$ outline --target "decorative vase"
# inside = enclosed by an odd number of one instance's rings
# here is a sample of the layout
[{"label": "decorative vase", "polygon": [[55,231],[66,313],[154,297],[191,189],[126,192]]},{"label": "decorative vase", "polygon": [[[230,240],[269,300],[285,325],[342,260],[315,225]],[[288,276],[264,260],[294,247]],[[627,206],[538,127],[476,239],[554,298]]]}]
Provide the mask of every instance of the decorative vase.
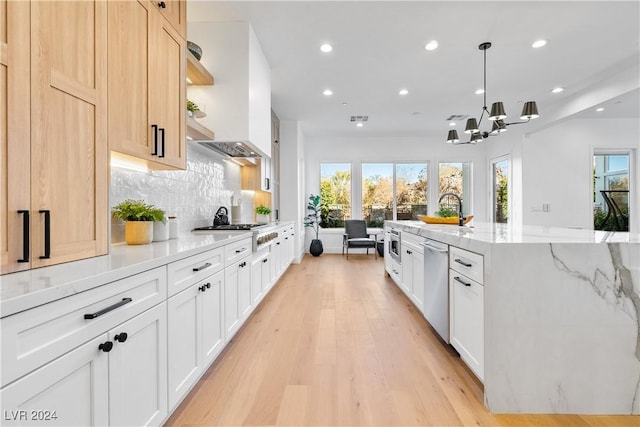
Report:
[{"label": "decorative vase", "polygon": [[154,221],[125,221],[125,240],[128,245],[139,245],[151,243],[153,239]]},{"label": "decorative vase", "polygon": [[259,224],[265,224],[269,222],[269,215],[266,215],[256,214],[257,222]]},{"label": "decorative vase", "polygon": [[169,224],[167,220],[162,221],[157,221],[153,223],[153,242],[161,241],[165,241],[169,239]]},{"label": "decorative vase", "polygon": [[323,252],[323,248],[322,241],[318,239],[314,239],[311,241],[310,248],[310,254],[313,256],[320,256]]}]

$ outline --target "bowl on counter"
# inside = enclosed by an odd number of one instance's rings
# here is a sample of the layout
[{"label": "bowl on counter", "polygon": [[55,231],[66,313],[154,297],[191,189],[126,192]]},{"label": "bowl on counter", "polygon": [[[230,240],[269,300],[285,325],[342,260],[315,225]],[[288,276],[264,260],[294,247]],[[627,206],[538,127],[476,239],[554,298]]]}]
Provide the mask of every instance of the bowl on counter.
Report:
[{"label": "bowl on counter", "polygon": [[[422,215],[418,215],[418,218],[422,221],[428,224],[442,224],[459,225],[458,217],[442,217]],[[469,215],[464,218],[464,224],[466,224],[473,219],[473,215]]]}]

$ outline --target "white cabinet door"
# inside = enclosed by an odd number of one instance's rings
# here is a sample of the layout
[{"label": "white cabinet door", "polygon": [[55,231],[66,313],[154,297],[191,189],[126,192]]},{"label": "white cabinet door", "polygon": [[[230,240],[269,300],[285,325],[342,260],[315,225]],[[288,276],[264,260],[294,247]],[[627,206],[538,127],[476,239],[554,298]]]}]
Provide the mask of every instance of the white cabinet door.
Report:
[{"label": "white cabinet door", "polygon": [[220,271],[205,280],[205,291],[200,293],[201,309],[201,327],[199,328],[202,332],[201,338],[203,354],[203,369],[206,369],[222,350],[224,342],[223,312],[224,314],[223,300],[224,272]]},{"label": "white cabinet door", "polygon": [[167,415],[167,313],[166,303],[162,303],[109,331],[109,340],[113,342],[113,348],[109,355],[109,410],[110,426],[134,426],[160,425]]},{"label": "white cabinet door", "polygon": [[450,340],[452,345],[459,352],[462,359],[482,381],[484,373],[484,318],[483,301],[484,289],[482,285],[455,271],[450,269],[449,274],[450,306]]},{"label": "white cabinet door", "polygon": [[268,247],[266,250],[260,251],[263,253],[256,253],[260,255],[255,256],[252,262],[251,273],[251,300],[254,307],[258,305],[261,300],[263,296],[263,275],[263,265],[267,263],[266,259],[268,255]]},{"label": "white cabinet door", "polygon": [[385,269],[390,275],[392,274],[392,270],[391,257],[389,254],[389,249],[390,235],[389,231],[385,230],[384,237],[384,257]]},{"label": "white cabinet door", "polygon": [[275,282],[272,279],[272,266],[273,262],[271,253],[266,256],[262,262],[262,282],[261,280],[262,297],[264,298],[271,288]]},{"label": "white cabinet door", "polygon": [[403,243],[401,250],[401,262],[402,276],[401,281],[402,285],[401,287],[405,294],[412,300],[413,288],[414,284],[413,271],[414,270],[413,263],[413,251],[408,246]]},{"label": "white cabinet door", "polygon": [[272,246],[271,269],[271,282],[275,283],[280,274],[280,270],[281,264],[280,259],[282,255],[282,239],[283,238],[279,237],[274,240]]},{"label": "white cabinet door", "polygon": [[0,391],[3,412],[2,425],[7,426],[17,425],[58,426],[104,426],[109,424],[108,387],[108,353],[99,350],[99,345],[107,341],[107,335],[103,334],[20,379]]},{"label": "white cabinet door", "polygon": [[200,282],[169,298],[167,303],[168,321],[168,384],[169,408],[173,409],[198,379],[202,370],[202,363],[199,339],[201,325],[199,321],[201,308],[199,302],[200,294]]},{"label": "white cabinet door", "polygon": [[251,294],[250,290],[251,286],[251,270],[248,258],[238,261],[234,264],[225,268],[224,291],[225,343],[230,340],[240,327],[243,321],[248,315],[251,309]]},{"label": "white cabinet door", "polygon": [[412,260],[412,271],[413,293],[413,302],[422,314],[424,305],[424,254],[417,251],[415,251],[411,254]]}]

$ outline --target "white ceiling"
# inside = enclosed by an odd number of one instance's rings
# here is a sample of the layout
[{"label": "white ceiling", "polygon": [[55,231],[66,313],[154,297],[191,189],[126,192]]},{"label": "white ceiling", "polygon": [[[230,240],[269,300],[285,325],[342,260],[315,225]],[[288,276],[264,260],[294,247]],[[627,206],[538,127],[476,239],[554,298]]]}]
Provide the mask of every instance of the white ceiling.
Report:
[{"label": "white ceiling", "polygon": [[[580,114],[586,117],[640,117],[640,84],[633,82],[634,90],[605,102],[600,83],[623,68],[636,69],[640,60],[640,1],[528,1],[372,1],[291,1],[285,2],[205,1],[189,0],[187,19],[191,22],[227,21],[251,21],[272,71],[272,106],[280,118],[301,121],[306,136],[417,136],[443,140],[449,128],[446,118],[454,114],[479,117],[483,96],[473,94],[482,84],[483,56],[477,45],[488,40],[494,45],[487,52],[487,103],[502,100],[510,120],[518,120],[523,101],[536,100],[542,119],[546,112],[559,111],[578,97],[597,100],[606,110],[597,114],[588,102],[579,108],[590,107]],[[369,120],[362,129],[349,122],[350,115],[369,115]],[[439,40],[439,48],[431,52],[424,50],[424,44],[433,39]],[[549,40],[545,48],[533,49],[531,43],[540,38]],[[334,51],[325,55],[318,48],[325,42],[333,44]],[[549,93],[556,86],[566,87],[561,94]],[[328,87],[335,93],[329,98],[321,93]],[[409,90],[408,96],[397,95],[401,87]],[[589,91],[599,91],[602,95],[589,98]],[[456,128],[462,130],[465,121],[460,121]]]}]

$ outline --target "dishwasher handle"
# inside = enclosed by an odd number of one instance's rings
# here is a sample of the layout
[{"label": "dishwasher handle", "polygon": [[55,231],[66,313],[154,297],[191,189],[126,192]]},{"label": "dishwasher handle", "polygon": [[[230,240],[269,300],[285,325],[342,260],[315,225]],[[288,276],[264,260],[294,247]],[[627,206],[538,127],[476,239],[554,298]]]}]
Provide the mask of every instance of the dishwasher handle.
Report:
[{"label": "dishwasher handle", "polygon": [[443,248],[434,246],[430,244],[428,243],[430,242],[423,242],[421,245],[426,249],[430,250],[431,251],[442,253],[449,253],[448,248]]}]

